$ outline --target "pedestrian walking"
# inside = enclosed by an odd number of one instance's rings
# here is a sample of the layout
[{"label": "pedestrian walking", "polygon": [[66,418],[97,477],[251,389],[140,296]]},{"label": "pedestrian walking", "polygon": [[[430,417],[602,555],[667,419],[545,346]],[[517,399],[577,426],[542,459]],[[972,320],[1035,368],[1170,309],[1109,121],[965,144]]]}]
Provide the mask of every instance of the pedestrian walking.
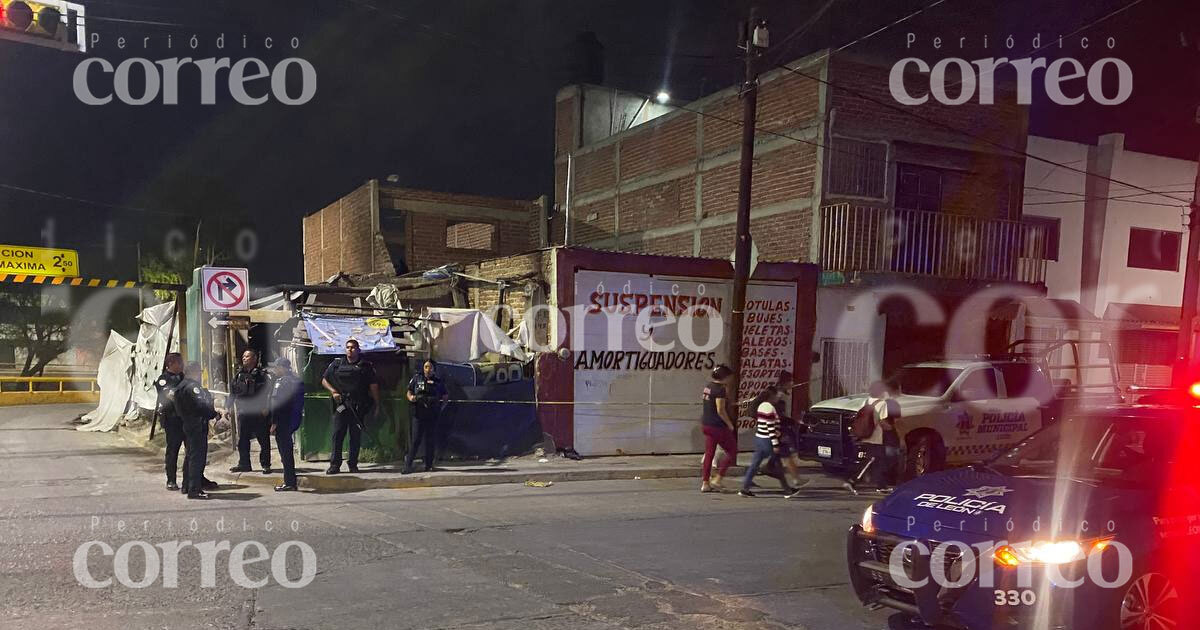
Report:
[{"label": "pedestrian walking", "polygon": [[363,428],[367,417],[379,409],[379,384],[374,366],[370,361],[363,359],[359,342],[355,339],[348,339],[345,345],[345,356],[334,359],[323,373],[322,384],[331,394],[334,406],[333,430],[330,465],[325,474],[339,474],[342,461],[342,445],[349,433],[348,463],[350,472],[358,473],[358,459]]},{"label": "pedestrian walking", "polygon": [[885,490],[888,486],[890,473],[894,468],[895,458],[899,452],[899,440],[894,423],[899,415],[899,407],[894,400],[890,400],[886,384],[877,380],[868,387],[868,397],[852,422],[851,429],[853,435],[861,441],[865,455],[865,460],[857,473],[842,486],[856,495],[864,480],[872,484],[876,490]]},{"label": "pedestrian walking", "polygon": [[[756,417],[755,448],[750,465],[747,469],[739,495],[753,498],[755,494],[751,491],[751,484],[759,466],[765,460],[779,453],[780,441],[780,421],[775,405],[782,397],[779,389],[774,386],[770,386],[762,393],[761,400],[754,412]],[[781,480],[781,485],[786,495],[792,495],[796,491],[789,486],[786,480]]]},{"label": "pedestrian walking", "polygon": [[[705,439],[705,449],[702,461],[702,479],[701,492],[718,492],[722,490],[722,480],[733,461],[733,454],[737,452],[737,435],[731,411],[736,407],[730,404],[728,396],[728,385],[733,373],[729,367],[723,364],[715,367],[702,393],[701,429]],[[716,476],[710,479],[712,465],[718,445],[724,452],[718,464]]]},{"label": "pedestrian walking", "polygon": [[[798,483],[799,475],[799,423],[791,417],[790,394],[794,386],[794,379],[789,371],[780,371],[775,387],[779,392],[774,403],[775,410],[780,422],[780,440],[778,452],[772,454],[764,468],[765,474],[790,485],[794,482]],[[756,409],[765,400],[766,391],[754,399],[749,409]]]},{"label": "pedestrian walking", "polygon": [[404,475],[413,473],[413,463],[419,448],[424,447],[423,463],[425,472],[431,471],[435,468],[438,421],[441,412],[448,400],[448,392],[442,379],[436,375],[436,363],[431,359],[423,363],[421,372],[413,376],[408,386],[407,399],[413,404],[410,433],[411,439],[403,470]]},{"label": "pedestrian walking", "polygon": [[230,472],[251,472],[250,460],[251,440],[256,440],[260,448],[259,459],[263,474],[271,474],[271,451],[267,402],[268,373],[259,365],[259,356],[256,350],[248,349],[243,353],[241,360],[241,368],[232,381],[231,390],[232,409],[235,414],[238,430],[238,464],[230,469]]},{"label": "pedestrian walking", "polygon": [[181,418],[186,448],[182,489],[190,499],[208,499],[205,489],[204,471],[207,461],[207,446],[209,421],[220,416],[215,408],[211,393],[198,382],[187,376],[188,372],[199,374],[199,365],[189,364],[178,384],[170,391],[169,396],[176,413]]},{"label": "pedestrian walking", "polygon": [[275,491],[296,491],[298,488],[295,463],[293,435],[302,423],[304,398],[304,384],[293,372],[290,361],[282,357],[275,364],[269,398],[270,422],[270,433],[274,436],[283,469],[283,479],[281,485],[274,487]]}]

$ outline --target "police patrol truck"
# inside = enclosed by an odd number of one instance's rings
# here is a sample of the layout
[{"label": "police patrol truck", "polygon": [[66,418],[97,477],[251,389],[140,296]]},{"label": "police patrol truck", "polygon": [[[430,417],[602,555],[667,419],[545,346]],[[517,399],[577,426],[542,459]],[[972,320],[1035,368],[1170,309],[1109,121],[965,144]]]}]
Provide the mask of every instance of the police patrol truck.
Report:
[{"label": "police patrol truck", "polygon": [[[1121,400],[1111,348],[1102,341],[1065,340],[1052,342],[1017,341],[1005,354],[923,362],[903,366],[888,381],[893,396],[899,405],[900,418],[896,425],[904,451],[905,479],[957,465],[982,461],[997,451],[1006,449],[1061,417],[1063,413],[1082,404],[1106,404]],[[863,456],[850,432],[850,423],[866,401],[866,394],[855,394],[818,402],[804,415],[809,431],[805,434],[802,455],[816,460],[832,471],[852,468]]]}]

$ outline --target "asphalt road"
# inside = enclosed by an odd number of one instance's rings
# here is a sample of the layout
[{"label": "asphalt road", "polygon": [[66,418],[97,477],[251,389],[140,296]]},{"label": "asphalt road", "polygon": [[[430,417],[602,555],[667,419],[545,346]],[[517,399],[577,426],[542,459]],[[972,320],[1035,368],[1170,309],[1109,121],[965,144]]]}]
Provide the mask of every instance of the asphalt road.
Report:
[{"label": "asphalt road", "polygon": [[[276,494],[262,487],[225,487],[205,503],[165,491],[161,460],[113,435],[76,432],[67,422],[81,411],[79,406],[0,408],[0,628],[123,630],[133,628],[409,628],[432,629],[805,628],[886,628],[886,614],[862,610],[849,591],[844,564],[844,531],[868,503],[839,491],[834,480],[814,476],[801,499],[699,494],[694,480],[575,482],[544,488],[504,485],[323,494],[309,492]],[[272,557],[242,566],[220,551],[207,568],[197,548],[183,547],[172,572],[166,549],[176,542],[243,544],[244,558],[255,561],[257,550]],[[79,547],[98,540],[115,552],[110,556],[96,543],[81,563],[73,562]],[[84,578],[109,585],[89,589],[76,574]],[[312,550],[306,577],[303,545]]]}]

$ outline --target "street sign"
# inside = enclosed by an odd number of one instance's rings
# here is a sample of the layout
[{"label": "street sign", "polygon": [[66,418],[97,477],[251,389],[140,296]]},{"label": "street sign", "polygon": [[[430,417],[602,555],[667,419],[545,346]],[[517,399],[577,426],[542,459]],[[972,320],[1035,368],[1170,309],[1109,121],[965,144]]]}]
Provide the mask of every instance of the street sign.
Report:
[{"label": "street sign", "polygon": [[201,275],[201,287],[203,294],[203,310],[213,312],[247,310],[249,303],[249,294],[248,271],[244,268],[231,268],[203,267]]},{"label": "street sign", "polygon": [[55,277],[75,277],[79,275],[78,253],[74,250],[19,246],[15,245],[0,245],[0,274],[14,274]]},{"label": "street sign", "polygon": [[[748,277],[753,277],[754,272],[759,261],[759,251],[755,242],[751,238],[750,249]],[[731,265],[736,266],[736,255],[737,251],[735,247],[729,258]]]}]

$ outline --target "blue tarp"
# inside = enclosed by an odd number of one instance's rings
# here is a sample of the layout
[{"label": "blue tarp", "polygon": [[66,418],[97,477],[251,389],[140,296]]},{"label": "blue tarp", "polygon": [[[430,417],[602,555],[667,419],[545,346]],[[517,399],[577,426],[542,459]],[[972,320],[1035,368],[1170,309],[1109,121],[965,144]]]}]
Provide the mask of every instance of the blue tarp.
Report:
[{"label": "blue tarp", "polygon": [[439,426],[441,443],[446,451],[465,457],[489,458],[521,455],[542,439],[542,431],[536,412],[533,380],[522,378],[520,364],[503,364],[489,365],[440,363],[437,372],[446,381],[451,400],[505,401],[504,402],[450,403],[441,416]]},{"label": "blue tarp", "polygon": [[304,323],[317,354],[330,355],[344,354],[346,341],[352,338],[358,341],[363,352],[384,351],[395,350],[396,346],[391,331],[391,321],[386,318],[348,317],[304,317]]}]

